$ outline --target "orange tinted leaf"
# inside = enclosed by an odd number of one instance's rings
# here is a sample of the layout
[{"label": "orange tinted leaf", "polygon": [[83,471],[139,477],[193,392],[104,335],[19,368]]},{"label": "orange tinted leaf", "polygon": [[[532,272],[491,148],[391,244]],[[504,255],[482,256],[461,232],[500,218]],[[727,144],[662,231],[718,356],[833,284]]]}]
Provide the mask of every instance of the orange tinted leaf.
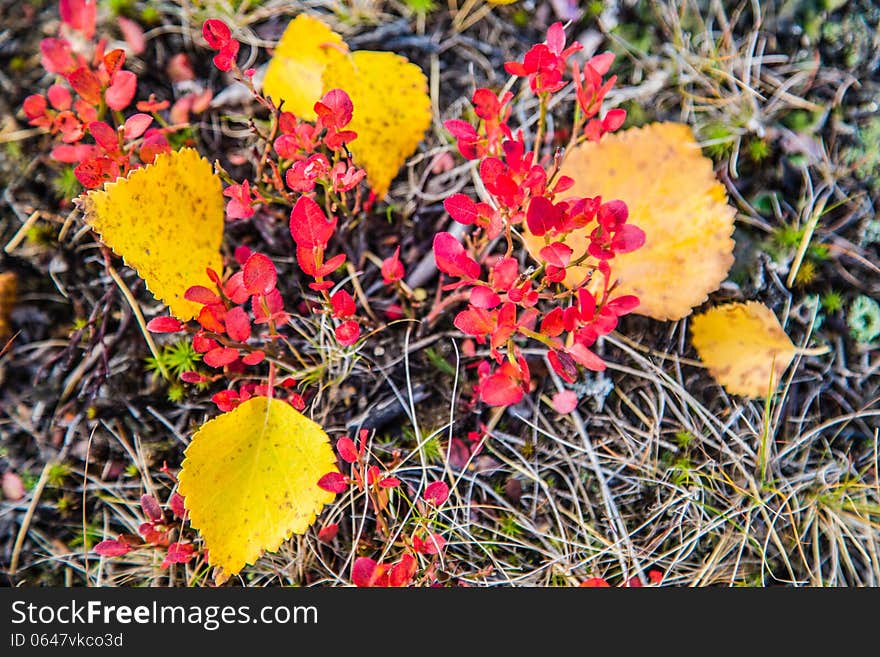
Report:
[{"label": "orange tinted leaf", "polygon": [[[733,233],[735,210],[727,203],[725,188],[716,180],[711,161],[703,156],[688,126],[674,123],[656,123],[605,136],[600,143],[587,142],[575,149],[565,161],[561,173],[574,179],[575,185],[565,194],[580,197],[602,196],[603,202],[621,198],[629,208],[629,223],[642,229],[646,236],[645,246],[634,252],[619,255],[611,262],[614,275],[622,281],[618,293],[636,295],[642,303],[634,312],[657,319],[679,319],[686,316],[723,282],[733,262]],[[585,228],[574,232],[565,240],[577,259],[585,250],[593,223]],[[565,283],[572,285],[584,278],[586,268],[569,268]],[[544,239],[526,235],[529,250],[535,257],[544,245]]]},{"label": "orange tinted leaf", "polygon": [[726,304],[713,308],[693,318],[691,327],[693,344],[712,375],[729,393],[749,397],[764,397],[773,392],[797,351],[772,311],[760,302]]}]

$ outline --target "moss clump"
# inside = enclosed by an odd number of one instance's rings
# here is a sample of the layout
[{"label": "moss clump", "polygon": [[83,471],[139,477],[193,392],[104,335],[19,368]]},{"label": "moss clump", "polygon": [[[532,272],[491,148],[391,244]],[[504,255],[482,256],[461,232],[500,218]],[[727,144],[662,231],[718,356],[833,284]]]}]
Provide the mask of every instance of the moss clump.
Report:
[{"label": "moss clump", "polygon": [[871,343],[880,335],[880,305],[873,299],[864,295],[860,295],[851,304],[847,318],[847,322],[852,336],[860,343]]}]

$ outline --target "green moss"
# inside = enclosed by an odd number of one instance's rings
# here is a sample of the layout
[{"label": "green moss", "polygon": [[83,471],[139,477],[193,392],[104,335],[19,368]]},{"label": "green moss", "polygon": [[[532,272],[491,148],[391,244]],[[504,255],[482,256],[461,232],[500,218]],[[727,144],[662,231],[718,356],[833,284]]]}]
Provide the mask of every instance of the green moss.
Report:
[{"label": "green moss", "polygon": [[847,318],[847,322],[852,337],[860,343],[870,343],[880,336],[880,305],[873,299],[864,295],[860,295],[851,304]]},{"label": "green moss", "polygon": [[74,172],[74,167],[68,166],[61,169],[53,180],[52,185],[55,192],[59,199],[66,200],[72,199],[78,196],[84,190]]},{"label": "green moss", "polygon": [[436,3],[432,0],[404,0],[404,4],[412,11],[419,14],[426,14],[436,9]]},{"label": "green moss", "polygon": [[684,449],[688,448],[695,438],[690,432],[686,431],[679,431],[675,433],[674,441],[680,448]]},{"label": "green moss", "polygon": [[701,140],[704,141],[704,149],[709,156],[716,160],[722,159],[727,157],[731,154],[735,140],[735,135],[733,129],[728,125],[722,122],[709,122],[699,129]]},{"label": "green moss", "polygon": [[112,16],[127,16],[132,14],[135,5],[134,0],[105,0],[104,4]]},{"label": "green moss", "polygon": [[[191,342],[184,338],[163,347],[159,353],[159,358],[150,356],[146,360],[146,367],[148,371],[160,372],[163,368],[176,378],[186,371],[194,371],[202,356],[193,349]],[[172,394],[170,387],[168,395]]]},{"label": "green moss", "polygon": [[771,153],[769,144],[765,139],[753,138],[748,141],[747,150],[749,157],[754,162],[759,163],[766,159]]},{"label": "green moss", "polygon": [[831,314],[839,312],[843,306],[843,301],[840,293],[832,290],[821,296],[821,304],[826,313]]},{"label": "green moss", "polygon": [[58,487],[62,486],[65,480],[69,475],[71,471],[70,466],[65,463],[55,463],[50,465],[47,474],[47,484],[53,487]]},{"label": "green moss", "polygon": [[874,189],[880,189],[880,180],[878,176],[880,172],[880,116],[875,116],[857,131],[855,144],[846,150],[843,155],[844,162],[852,167],[854,175]]}]

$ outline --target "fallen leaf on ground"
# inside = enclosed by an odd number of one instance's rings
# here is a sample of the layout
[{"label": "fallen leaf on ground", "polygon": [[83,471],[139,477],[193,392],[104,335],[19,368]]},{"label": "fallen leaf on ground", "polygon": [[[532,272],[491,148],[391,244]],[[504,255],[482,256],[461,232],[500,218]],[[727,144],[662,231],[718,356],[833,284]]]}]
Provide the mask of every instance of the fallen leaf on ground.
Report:
[{"label": "fallen leaf on ground", "polygon": [[797,351],[770,308],[757,302],[727,304],[715,307],[693,318],[691,326],[693,343],[701,359],[706,365],[712,375],[730,394],[763,398],[774,391]]},{"label": "fallen leaf on ground", "polygon": [[[560,173],[573,178],[576,183],[566,195],[581,197],[602,196],[603,202],[619,198],[628,205],[630,223],[642,229],[646,235],[646,245],[631,253],[619,255],[611,261],[613,275],[621,281],[618,293],[638,295],[641,305],[633,312],[661,320],[676,320],[685,317],[724,281],[733,262],[733,234],[735,211],[727,202],[724,186],[716,180],[711,160],[703,156],[688,126],[674,123],[655,123],[604,136],[600,143],[586,142],[569,154]],[[589,233],[596,225],[592,224],[585,229],[573,232],[565,241],[577,257],[586,250]],[[577,266],[569,270],[565,283],[571,285],[583,279],[587,269]],[[526,234],[529,250],[535,256],[544,245],[543,239]]]},{"label": "fallen leaf on ground", "polygon": [[414,152],[430,125],[432,116],[427,80],[421,68],[395,53],[362,50],[349,53],[341,37],[318,19],[300,15],[289,24],[276,49],[263,82],[263,93],[276,100],[285,99],[285,109],[306,120],[314,120],[316,116],[313,106],[330,89],[343,89],[350,97],[354,106],[353,119],[346,129],[356,132],[358,136],[350,145],[356,164],[366,170],[368,183],[379,199],[387,193],[390,183],[406,160]]},{"label": "fallen leaf on ground", "polygon": [[186,148],[179,151],[158,155],[153,163],[134,171],[126,178],[105,184],[102,190],[92,191],[80,202],[86,221],[109,247],[140,275],[151,292],[168,306],[172,314],[182,320],[189,320],[197,314],[202,306],[185,299],[184,294],[189,287],[196,285],[214,288],[206,273],[206,267],[221,272],[223,263],[220,251],[224,225],[224,202],[219,178],[208,161],[200,157],[196,149]]},{"label": "fallen leaf on ground", "polygon": [[281,400],[255,397],[203,425],[196,433],[186,451],[179,478],[179,493],[184,496],[192,526],[198,529],[205,541],[211,565],[219,568],[216,580],[222,582],[236,574],[247,564],[253,564],[264,551],[274,551],[293,534],[304,534],[324,505],[333,501],[334,494],[318,487],[317,482],[327,473],[336,471],[336,458],[323,429]]},{"label": "fallen leaf on ground", "polygon": [[416,150],[431,122],[431,110],[426,77],[420,68],[403,57],[389,52],[356,51],[349,56],[336,57],[323,73],[325,89],[340,88],[347,91],[354,105],[353,119],[347,128],[356,132],[358,136],[350,145],[356,163],[366,170],[368,183],[379,199],[387,193],[391,182],[408,157]]},{"label": "fallen leaf on ground", "polygon": [[314,104],[322,97],[324,90],[322,75],[332,56],[347,51],[347,47],[340,36],[321,20],[301,13],[289,23],[277,45],[273,56],[268,65],[262,87],[264,95],[271,97],[276,105],[283,99],[284,109],[305,120],[312,121],[316,119]]}]

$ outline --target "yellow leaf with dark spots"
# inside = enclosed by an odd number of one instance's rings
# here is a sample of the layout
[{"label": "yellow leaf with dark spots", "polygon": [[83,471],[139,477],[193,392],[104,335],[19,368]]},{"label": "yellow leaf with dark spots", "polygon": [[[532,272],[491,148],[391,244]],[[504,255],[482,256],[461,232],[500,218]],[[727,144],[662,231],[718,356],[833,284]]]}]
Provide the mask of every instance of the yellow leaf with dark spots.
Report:
[{"label": "yellow leaf with dark spots", "polygon": [[379,199],[387,193],[391,182],[408,157],[416,150],[431,122],[432,115],[427,80],[421,69],[403,57],[390,52],[356,51],[349,56],[336,56],[324,72],[324,90],[336,88],[346,91],[352,99],[354,108],[353,119],[347,128],[356,132],[358,136],[349,146],[354,156],[355,163],[366,170],[368,183]]},{"label": "yellow leaf with dark spots", "polygon": [[208,550],[210,564],[218,568],[217,581],[221,582],[236,574],[247,564],[253,564],[264,551],[275,551],[293,534],[304,534],[325,505],[333,501],[335,495],[318,487],[317,482],[327,473],[337,471],[335,455],[322,428],[283,401],[256,396],[244,402],[233,410],[205,423],[196,433],[186,451],[179,478],[179,493],[184,496],[193,527],[199,530]]},{"label": "yellow leaf with dark spots", "polygon": [[712,376],[731,394],[763,398],[773,393],[797,351],[773,313],[767,306],[757,302],[731,303],[712,308],[704,313],[694,316],[691,326],[693,344]]},{"label": "yellow leaf with dark spots", "polygon": [[206,273],[206,267],[222,273],[223,260],[220,251],[224,226],[224,205],[221,182],[208,161],[200,157],[196,149],[186,148],[176,152],[160,154],[153,163],[132,172],[126,178],[105,184],[102,190],[91,191],[80,203],[86,222],[99,235],[100,239],[138,273],[154,296],[164,302],[178,319],[190,320],[202,307],[183,298],[186,291],[192,285],[214,286]]}]

